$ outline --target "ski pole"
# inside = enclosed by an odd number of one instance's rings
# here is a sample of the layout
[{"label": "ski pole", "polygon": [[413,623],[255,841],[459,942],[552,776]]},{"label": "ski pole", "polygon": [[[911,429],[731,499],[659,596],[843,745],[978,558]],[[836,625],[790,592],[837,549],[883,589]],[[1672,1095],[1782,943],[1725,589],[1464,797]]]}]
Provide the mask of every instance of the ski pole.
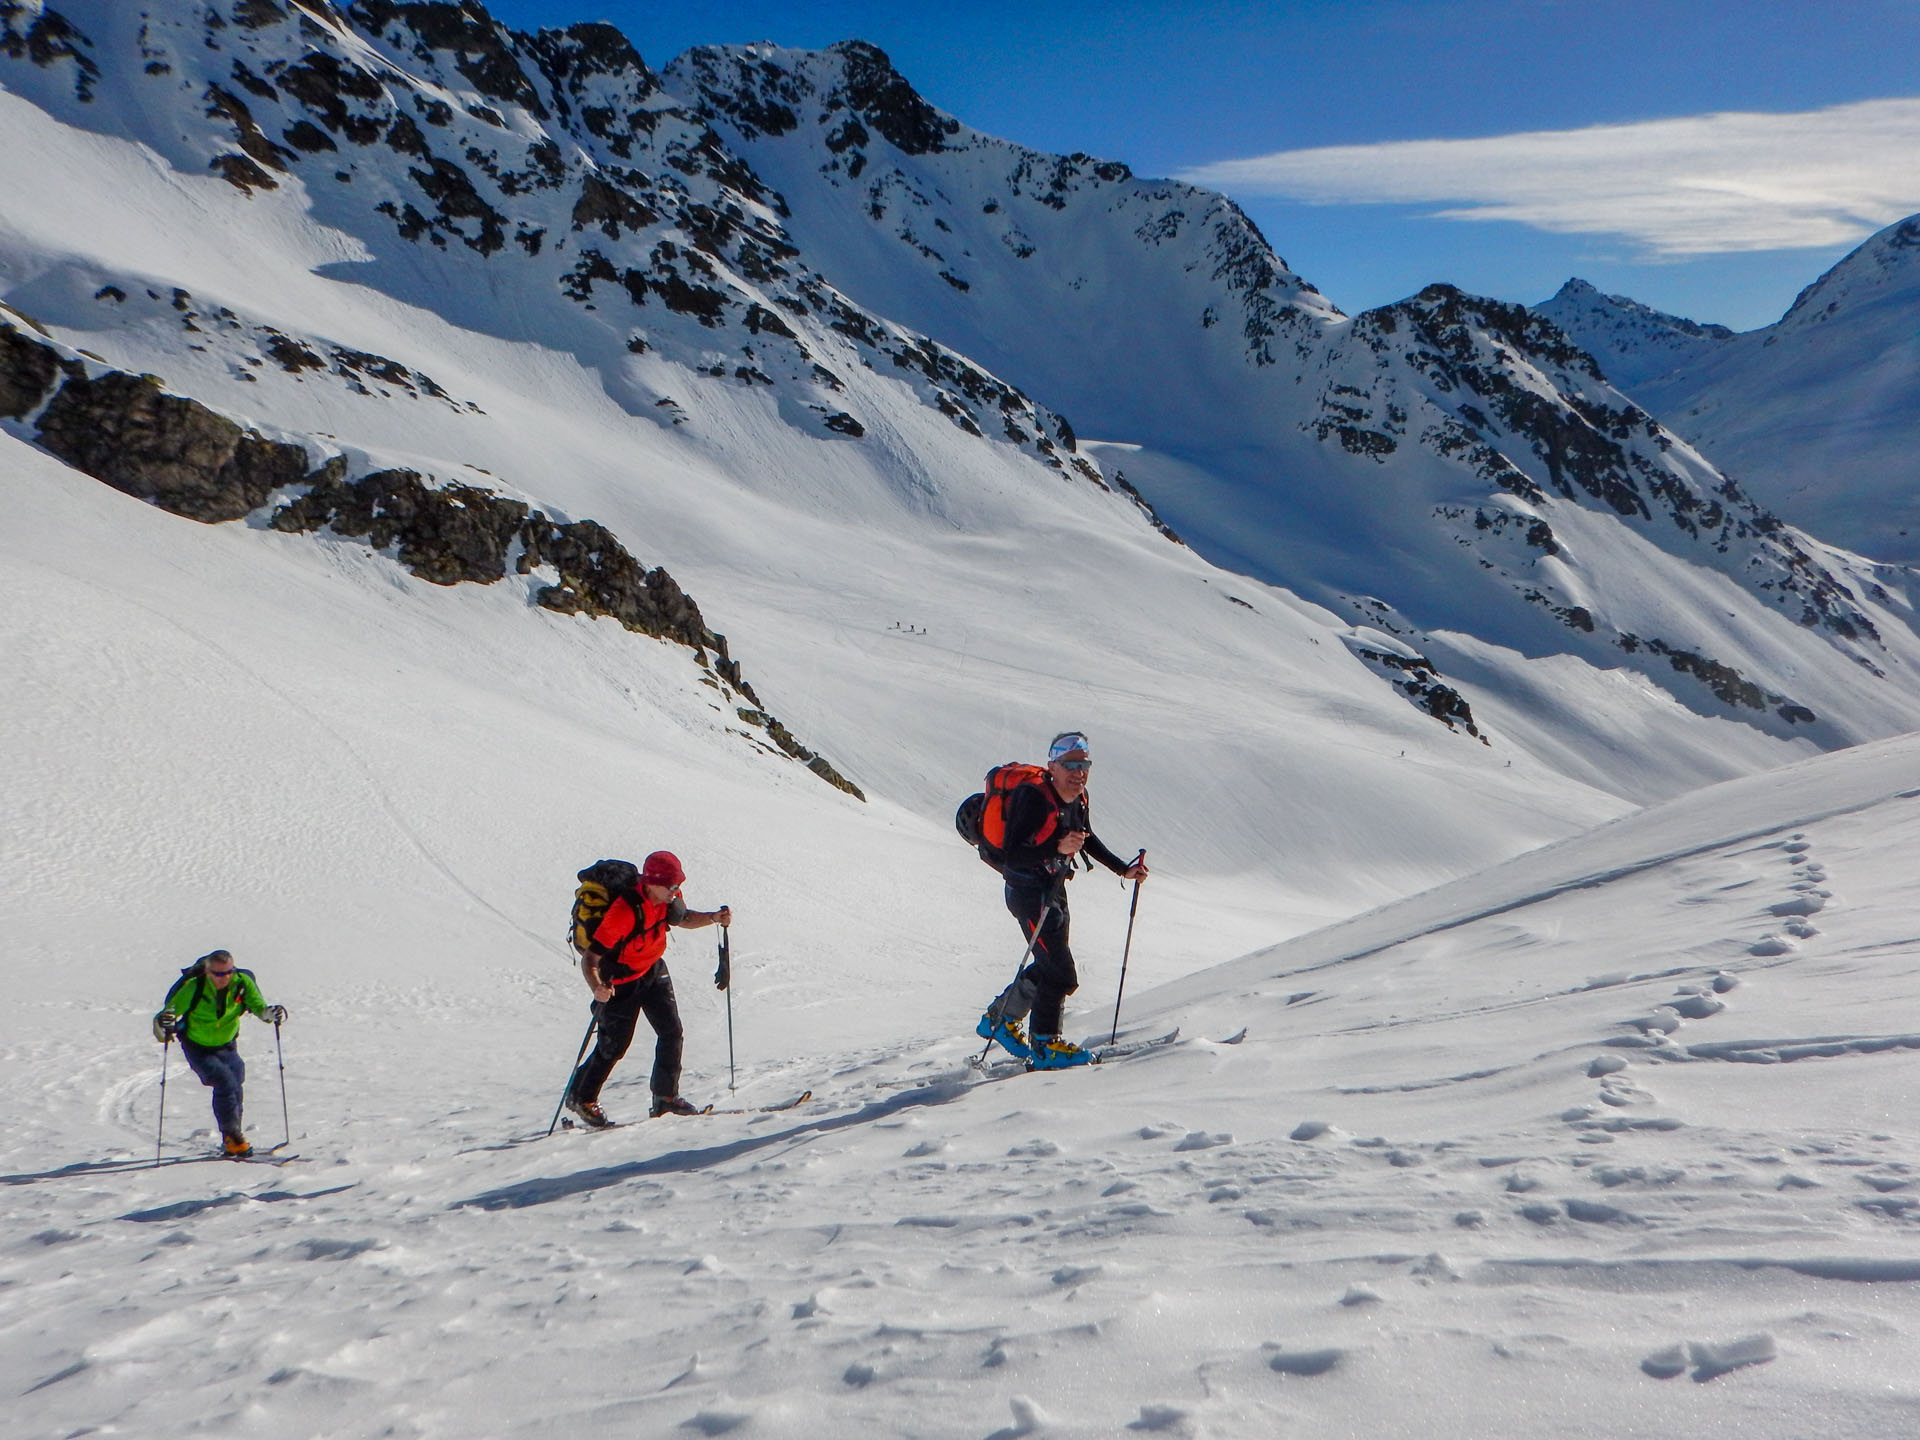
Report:
[{"label": "ski pole", "polygon": [[[1117,1043],[1117,1029],[1133,930],[1142,880],[1136,878],[1134,884],[1120,974],[1110,1044]],[[1138,866],[1144,862],[1145,852],[1142,848],[1134,864]]]},{"label": "ski pole", "polygon": [[718,963],[715,976],[715,986],[726,994],[727,1022],[729,1049],[729,1091],[735,1090],[735,1055],[730,980],[730,928],[723,925],[718,945]]},{"label": "ski pole", "polygon": [[[1016,983],[1031,955],[1054,907],[1053,901],[1050,897],[1043,905],[1041,912],[1032,930],[1026,947],[1017,965],[1014,978]],[[984,1064],[986,1056],[995,1042],[990,1038],[980,1054],[972,1063],[976,1069]]]},{"label": "ski pole", "polygon": [[557,1125],[561,1111],[571,1090],[574,1076],[596,1031],[599,1019],[599,1008],[597,1003],[593,1010],[593,1014],[573,1066],[569,1072],[569,1079],[563,1091],[546,1134],[550,1136]]},{"label": "ski pole", "polygon": [[291,1139],[286,1090],[284,1056],[281,1041],[281,1021],[274,1021],[276,1041],[276,1054],[278,1063],[283,1112],[283,1146],[290,1146]]},{"label": "ski pole", "polygon": [[172,1037],[170,1033],[163,1040],[163,1059],[160,1080],[159,1118],[157,1128],[155,1166],[159,1166],[161,1162],[164,1127],[164,1110],[167,1073],[167,1065]]}]

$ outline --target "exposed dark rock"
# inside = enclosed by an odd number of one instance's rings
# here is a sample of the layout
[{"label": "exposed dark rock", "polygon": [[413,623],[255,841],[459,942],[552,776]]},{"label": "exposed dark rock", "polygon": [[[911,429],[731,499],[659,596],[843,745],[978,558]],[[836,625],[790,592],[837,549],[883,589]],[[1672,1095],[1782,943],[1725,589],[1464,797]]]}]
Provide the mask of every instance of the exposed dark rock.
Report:
[{"label": "exposed dark rock", "polygon": [[112,371],[96,379],[74,378],[61,388],[38,422],[38,438],[46,450],[109,485],[180,515],[209,523],[237,519],[262,505],[275,488],[300,482],[308,472],[305,447],[266,441],[194,401],[164,392],[156,379]]},{"label": "exposed dark rock", "polygon": [[[410,116],[398,115],[387,129],[386,142],[389,147],[399,153],[425,159],[430,158],[431,150],[418,126]],[[447,123],[443,120],[437,123]]]},{"label": "exposed dark rock", "polygon": [[[749,305],[744,321],[746,328],[752,333],[771,333],[790,339],[796,339],[795,332],[775,313],[755,303]],[[834,388],[839,388],[836,380]]]},{"label": "exposed dark rock", "polygon": [[482,198],[463,169],[451,162],[438,157],[430,157],[428,171],[410,167],[409,173],[424,192],[438,204],[442,224],[459,233],[452,221],[471,218],[479,222],[480,232],[478,236],[462,236],[468,246],[488,256],[505,245],[505,218]]},{"label": "exposed dark rock", "polygon": [[376,122],[349,109],[347,99],[373,103],[384,97],[384,87],[376,76],[323,50],[313,50],[275,77],[280,88],[291,94],[333,133],[344,133],[356,143],[365,144],[378,137],[379,128]]},{"label": "exposed dark rock", "polygon": [[827,416],[823,423],[830,430],[856,438],[862,438],[866,432],[864,425],[851,415],[845,412],[837,412]]},{"label": "exposed dark rock", "polygon": [[584,177],[581,196],[572,210],[572,220],[576,229],[597,226],[608,239],[619,239],[622,224],[630,231],[637,231],[655,223],[659,217],[655,212],[624,191],[592,174]]},{"label": "exposed dark rock", "polygon": [[319,153],[325,151],[337,151],[337,145],[326,132],[308,120],[301,120],[284,132],[283,137],[291,147],[307,153]]},{"label": "exposed dark rock", "polygon": [[395,546],[398,560],[418,577],[443,586],[463,582],[490,583],[505,576],[507,550],[529,512],[524,504],[469,486],[429,487],[415,471],[390,469],[353,480],[324,476],[303,495],[274,512],[272,528],[293,533],[330,528],[342,535],[367,539],[376,550]]},{"label": "exposed dark rock", "polygon": [[0,53],[14,59],[27,58],[39,68],[47,68],[62,60],[71,60],[76,67],[75,94],[81,101],[91,101],[99,76],[98,66],[84,51],[93,48],[91,40],[54,8],[42,9],[23,30],[18,23],[29,11],[17,0],[0,0]]},{"label": "exposed dark rock", "polygon": [[31,412],[47,394],[60,372],[59,355],[52,347],[33,340],[4,319],[0,319],[0,418],[19,418]]},{"label": "exposed dark rock", "polygon": [[509,32],[475,3],[408,3],[404,0],[357,0],[347,8],[351,20],[377,34],[386,33],[396,22],[411,30],[425,49],[455,53],[455,68],[483,95],[518,107],[543,120],[549,114],[515,57]]},{"label": "exposed dark rock", "polygon": [[[209,86],[205,98],[209,118],[224,118],[233,125],[241,151],[258,165],[284,171],[292,157],[290,152],[272,142],[261,130],[253,118],[247,105],[229,92],[218,86]],[[274,188],[274,181],[266,178],[264,188]]]},{"label": "exposed dark rock", "polygon": [[246,29],[258,29],[286,21],[289,17],[275,0],[238,0],[231,12],[232,22]]},{"label": "exposed dark rock", "polygon": [[866,123],[906,155],[917,155],[939,150],[960,127],[957,120],[943,117],[895,70],[886,54],[877,47],[858,40],[838,43],[829,49],[844,58],[847,103]]},{"label": "exposed dark rock", "polygon": [[1431,661],[1420,655],[1403,655],[1367,644],[1359,636],[1349,635],[1344,638],[1350,651],[1367,666],[1402,690],[1416,706],[1453,729],[1457,724],[1468,733],[1488,743],[1475,724],[1469,703],[1459,692],[1443,682]]}]

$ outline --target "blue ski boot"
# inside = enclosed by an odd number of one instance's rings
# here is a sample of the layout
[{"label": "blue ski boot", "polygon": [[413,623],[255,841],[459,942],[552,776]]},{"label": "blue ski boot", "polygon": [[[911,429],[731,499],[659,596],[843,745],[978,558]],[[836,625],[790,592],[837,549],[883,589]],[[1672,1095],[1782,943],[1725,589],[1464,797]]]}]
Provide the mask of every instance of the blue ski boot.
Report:
[{"label": "blue ski boot", "polygon": [[999,1043],[1008,1053],[1019,1059],[1028,1061],[1032,1060],[1032,1053],[1019,1020],[1002,1018],[989,1011],[982,1016],[976,1027],[976,1034],[981,1038]]},{"label": "blue ski boot", "polygon": [[1031,1039],[1031,1065],[1035,1070],[1064,1069],[1093,1063],[1096,1057],[1093,1052],[1065,1041],[1056,1035],[1043,1035],[1035,1033]]}]

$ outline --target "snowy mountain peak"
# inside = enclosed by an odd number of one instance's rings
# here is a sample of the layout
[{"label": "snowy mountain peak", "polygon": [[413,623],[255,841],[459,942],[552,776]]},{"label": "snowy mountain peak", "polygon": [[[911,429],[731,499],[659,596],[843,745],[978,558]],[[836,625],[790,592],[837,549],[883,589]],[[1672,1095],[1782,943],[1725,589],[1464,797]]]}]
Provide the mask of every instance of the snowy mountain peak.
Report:
[{"label": "snowy mountain peak", "polygon": [[1887,305],[1902,307],[1909,315],[1920,300],[1920,214],[1877,232],[1800,293],[1774,330],[1782,334],[1797,328],[1831,323],[1848,310]]},{"label": "snowy mountain peak", "polygon": [[1913,439],[1920,422],[1914,377],[1920,366],[1914,319],[1920,303],[1920,217],[1910,217],[1869,238],[1801,292],[1784,317],[1773,325],[1739,335],[1666,317],[1622,297],[1593,297],[1570,286],[1540,308],[1596,354],[1611,378],[1786,519],[1860,554],[1888,563],[1891,579],[1920,561],[1920,465]]},{"label": "snowy mountain peak", "polygon": [[[1085,366],[1074,347],[1152,348],[1160,336],[1128,324],[1120,296],[1185,273],[1164,300],[1181,308],[1183,325],[1208,331],[1218,365],[1236,370],[1272,366],[1316,324],[1340,313],[1275,255],[1252,222],[1226,197],[1174,182],[1141,180],[1124,164],[1081,154],[1050,155],[981,133],[926,102],[875,46],[851,40],[818,52],[765,45],[697,47],[664,67],[666,86],[717,129],[788,202],[798,243],[845,261],[834,269],[865,303],[883,313],[936,316],[935,333],[994,367],[1018,355],[1022,384],[1072,411],[1068,396],[1086,399]],[[1109,387],[1082,421],[1112,434],[1108,414],[1139,414],[1143,407]],[[1031,362],[1049,349],[1055,361],[1041,368]]]},{"label": "snowy mountain peak", "polygon": [[1580,278],[1570,278],[1550,300],[1532,307],[1533,312],[1550,320],[1597,360],[1611,382],[1628,390],[1648,379],[1708,354],[1735,333],[1718,324],[1703,324],[1657,310],[1622,295],[1607,295]]}]

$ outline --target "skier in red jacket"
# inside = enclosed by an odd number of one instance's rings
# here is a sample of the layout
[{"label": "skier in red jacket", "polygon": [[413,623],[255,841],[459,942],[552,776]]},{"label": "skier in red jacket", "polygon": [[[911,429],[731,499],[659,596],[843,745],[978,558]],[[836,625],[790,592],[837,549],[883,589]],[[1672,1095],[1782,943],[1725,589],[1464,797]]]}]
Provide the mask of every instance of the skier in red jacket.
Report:
[{"label": "skier in red jacket", "polygon": [[593,931],[581,962],[582,975],[593,994],[599,1034],[595,1047],[577,1069],[569,1085],[565,1107],[589,1126],[602,1127],[612,1124],[597,1101],[603,1084],[631,1044],[639,1017],[644,1014],[657,1036],[649,1116],[698,1114],[698,1110],[679,1095],[683,1029],[664,957],[668,927],[693,929],[731,924],[730,906],[709,912],[690,911],[679,896],[686,874],[674,853],[660,850],[646,857],[635,889],[617,895]]}]

